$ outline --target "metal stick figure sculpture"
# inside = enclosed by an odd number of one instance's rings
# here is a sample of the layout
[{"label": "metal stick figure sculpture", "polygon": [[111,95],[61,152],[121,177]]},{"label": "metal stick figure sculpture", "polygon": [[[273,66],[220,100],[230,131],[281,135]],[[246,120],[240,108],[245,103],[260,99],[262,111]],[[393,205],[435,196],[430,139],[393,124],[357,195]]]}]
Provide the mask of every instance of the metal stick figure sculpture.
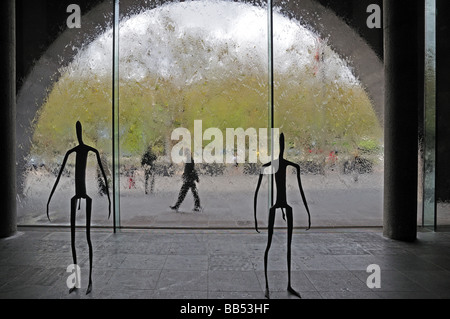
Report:
[{"label": "metal stick figure sculpture", "polygon": [[[73,153],[76,153],[75,174],[75,188],[76,194],[71,200],[71,213],[70,217],[71,231],[71,245],[72,249],[73,263],[77,266],[77,259],[75,245],[75,223],[77,200],[81,205],[81,199],[86,199],[86,226],[87,240],[89,248],[89,259],[90,263],[89,282],[88,288],[86,294],[90,293],[92,289],[92,261],[93,257],[92,244],[90,234],[91,221],[92,203],[92,199],[87,195],[86,188],[86,174],[87,158],[90,151],[95,153],[101,171],[105,182],[109,204],[109,212],[108,219],[110,218],[111,212],[111,203],[106,175],[102,165],[99,153],[96,149],[83,143],[82,136],[82,126],[79,120],[76,124],[76,131],[79,145],[67,152],[64,158],[59,174],[51,192],[47,205],[47,216],[50,221],[49,212],[49,204],[57,186],[69,156]],[[69,290],[69,293],[73,292],[77,287],[74,287]]]},{"label": "metal stick figure sculpture", "polygon": [[[300,166],[284,159],[284,149],[285,147],[284,134],[280,134],[280,154],[278,159],[263,165],[263,168],[268,168],[273,165],[274,170],[271,174],[275,174],[276,190],[276,203],[269,209],[268,237],[268,241],[264,257],[264,264],[266,287],[265,295],[269,300],[270,296],[267,273],[267,269],[268,255],[271,245],[274,227],[276,209],[281,209],[283,214],[283,218],[286,222],[287,217],[288,232],[287,243],[288,288],[288,292],[301,298],[300,294],[291,287],[291,248],[293,228],[293,209],[287,204],[286,185],[286,172],[288,166],[292,166],[296,169],[298,182],[300,193],[308,215],[308,225],[307,230],[309,230],[311,226],[311,221],[310,214],[305,195],[302,187],[300,175]],[[257,220],[257,198],[263,176],[263,172],[261,172],[254,198],[254,205],[255,227],[257,232],[259,233]],[[286,209],[286,216],[284,210],[284,209]]]}]

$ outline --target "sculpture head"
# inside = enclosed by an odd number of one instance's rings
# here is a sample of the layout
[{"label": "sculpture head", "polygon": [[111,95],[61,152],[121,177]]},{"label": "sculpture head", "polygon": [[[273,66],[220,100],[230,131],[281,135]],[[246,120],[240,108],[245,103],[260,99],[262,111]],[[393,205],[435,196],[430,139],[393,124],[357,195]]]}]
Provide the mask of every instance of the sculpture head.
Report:
[{"label": "sculpture head", "polygon": [[77,133],[78,142],[81,144],[83,144],[82,135],[82,126],[80,122],[81,121],[77,121],[76,126],[76,135]]}]

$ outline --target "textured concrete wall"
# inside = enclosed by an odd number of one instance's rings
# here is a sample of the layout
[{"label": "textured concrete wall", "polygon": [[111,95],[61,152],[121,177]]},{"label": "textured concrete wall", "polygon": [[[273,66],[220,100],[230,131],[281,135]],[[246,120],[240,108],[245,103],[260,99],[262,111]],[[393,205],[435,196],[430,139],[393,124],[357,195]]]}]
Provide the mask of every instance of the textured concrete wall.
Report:
[{"label": "textured concrete wall", "polygon": [[0,237],[7,237],[13,235],[16,230],[16,186],[15,163],[15,151],[16,147],[15,142],[15,95],[16,91],[15,76],[15,5],[13,0],[5,0],[0,2],[0,59],[3,63],[0,63],[0,144],[1,151],[0,158],[0,201],[1,205],[0,214]]}]

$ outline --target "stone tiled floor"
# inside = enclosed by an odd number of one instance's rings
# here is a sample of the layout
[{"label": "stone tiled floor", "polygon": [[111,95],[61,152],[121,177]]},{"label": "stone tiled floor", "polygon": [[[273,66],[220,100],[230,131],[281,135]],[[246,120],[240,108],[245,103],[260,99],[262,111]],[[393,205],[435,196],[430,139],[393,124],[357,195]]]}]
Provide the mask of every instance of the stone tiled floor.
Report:
[{"label": "stone tiled floor", "polygon": [[[161,230],[145,230],[125,231],[115,234],[108,230],[93,230],[92,239],[94,247],[93,290],[89,296],[85,295],[88,277],[88,253],[86,240],[82,228],[77,233],[77,250],[81,272],[82,289],[69,296],[66,281],[69,275],[66,271],[68,265],[72,263],[69,230],[46,228],[39,229],[23,228],[12,238],[0,240],[0,298],[108,298],[221,299],[264,299],[264,278],[263,257],[268,233],[259,234],[246,230],[189,231]],[[293,238],[292,253],[292,283],[305,299],[340,298],[450,298],[450,232],[419,232],[416,243],[403,243],[384,238],[379,229],[326,230],[296,231]],[[286,239],[285,230],[276,230],[269,258],[269,281],[273,299],[291,298],[287,293]],[[369,289],[365,283],[369,274],[365,271],[370,264],[378,264],[381,269],[381,289]]]}]

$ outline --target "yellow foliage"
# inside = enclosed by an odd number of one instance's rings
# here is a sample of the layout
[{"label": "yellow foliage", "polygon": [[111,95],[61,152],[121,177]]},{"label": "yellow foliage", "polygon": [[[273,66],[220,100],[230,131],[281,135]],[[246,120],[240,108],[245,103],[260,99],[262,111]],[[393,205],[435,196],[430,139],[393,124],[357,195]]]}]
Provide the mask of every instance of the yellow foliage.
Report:
[{"label": "yellow foliage", "polygon": [[[194,120],[203,120],[203,128],[216,127],[225,132],[226,128],[260,128],[268,126],[268,89],[265,80],[256,74],[239,75],[201,81],[179,88],[168,80],[148,77],[138,82],[134,81],[120,80],[120,151],[127,156],[141,156],[149,145],[156,145],[156,152],[163,153],[166,144],[170,145],[171,131],[177,127],[185,127],[193,131]],[[292,75],[278,75],[275,90],[275,126],[280,128],[291,141],[290,145],[300,150],[310,148],[313,142],[317,147],[326,150],[352,151],[363,140],[381,141],[382,130],[367,94],[361,86],[345,86],[341,84],[321,82],[317,79],[306,81]],[[55,154],[60,154],[76,143],[75,124],[79,119],[83,125],[85,142],[107,153],[111,152],[112,125],[111,78],[100,78],[72,79],[70,74],[65,74],[54,86],[36,119],[33,140],[34,148],[32,152],[51,158]]]}]

